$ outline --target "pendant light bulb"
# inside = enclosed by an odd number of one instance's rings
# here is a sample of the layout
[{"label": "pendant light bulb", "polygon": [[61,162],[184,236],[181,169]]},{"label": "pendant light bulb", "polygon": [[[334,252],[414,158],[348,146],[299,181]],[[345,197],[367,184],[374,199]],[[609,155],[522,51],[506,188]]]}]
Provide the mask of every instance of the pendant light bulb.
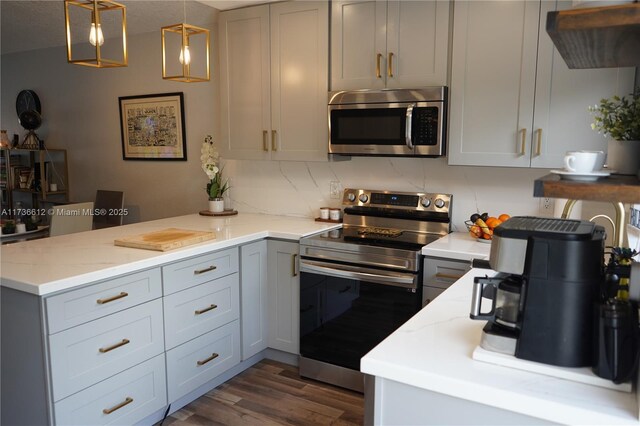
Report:
[{"label": "pendant light bulb", "polygon": [[104,44],[104,38],[100,23],[98,24],[96,29],[96,24],[92,21],[89,39],[90,44],[94,46],[98,45],[101,46]]},{"label": "pendant light bulb", "polygon": [[190,51],[189,50],[189,45],[185,46],[184,45],[184,49],[181,49],[180,53],[179,58],[180,63],[184,65],[189,65],[191,61]]}]

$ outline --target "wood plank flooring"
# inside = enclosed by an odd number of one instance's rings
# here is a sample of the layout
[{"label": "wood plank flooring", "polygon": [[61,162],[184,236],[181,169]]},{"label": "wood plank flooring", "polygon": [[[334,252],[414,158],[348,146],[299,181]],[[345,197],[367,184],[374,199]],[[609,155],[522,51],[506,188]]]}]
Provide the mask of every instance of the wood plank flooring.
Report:
[{"label": "wood plank flooring", "polygon": [[358,393],[311,380],[299,378],[297,367],[270,360],[263,360],[174,413],[163,422],[163,426],[220,425],[329,425],[346,426],[363,424],[363,395]]}]

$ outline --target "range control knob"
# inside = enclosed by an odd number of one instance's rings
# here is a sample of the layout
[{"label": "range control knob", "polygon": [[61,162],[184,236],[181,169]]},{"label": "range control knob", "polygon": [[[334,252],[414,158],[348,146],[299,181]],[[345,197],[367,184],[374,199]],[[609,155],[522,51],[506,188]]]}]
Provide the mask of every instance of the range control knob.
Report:
[{"label": "range control knob", "polygon": [[430,199],[425,197],[426,198],[422,198],[421,203],[421,205],[425,208],[429,207],[431,205],[431,201]]},{"label": "range control knob", "polygon": [[364,194],[361,194],[359,197],[359,201],[363,203],[366,203],[369,199],[368,195]]},{"label": "range control knob", "polygon": [[437,199],[436,199],[434,203],[437,208],[441,208],[445,206],[445,201],[439,198]]},{"label": "range control knob", "polygon": [[347,196],[348,201],[353,202],[356,200],[356,195],[353,193],[348,193]]}]

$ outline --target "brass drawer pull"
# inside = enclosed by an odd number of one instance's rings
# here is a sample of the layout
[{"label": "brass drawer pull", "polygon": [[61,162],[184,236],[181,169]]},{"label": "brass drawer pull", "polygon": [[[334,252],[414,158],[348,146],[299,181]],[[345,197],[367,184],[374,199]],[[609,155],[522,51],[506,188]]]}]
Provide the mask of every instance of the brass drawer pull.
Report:
[{"label": "brass drawer pull", "polygon": [[113,350],[130,343],[131,342],[127,339],[123,339],[122,341],[116,344],[106,348],[100,348],[99,351],[101,353],[106,353]]},{"label": "brass drawer pull", "polygon": [[541,154],[541,146],[542,132],[542,128],[540,128],[539,130],[538,128],[537,143],[536,152],[536,156],[540,156]]},{"label": "brass drawer pull", "polygon": [[195,313],[197,315],[199,315],[205,313],[209,311],[217,308],[217,305],[213,304],[212,304],[208,307],[200,310],[196,310]]},{"label": "brass drawer pull", "polygon": [[387,69],[388,77],[393,77],[393,61],[392,63],[393,55],[394,55],[391,51],[388,55],[388,65]]},{"label": "brass drawer pull", "polygon": [[217,269],[217,267],[215,266],[210,266],[210,267],[203,269],[194,271],[194,275],[197,275],[212,271]]},{"label": "brass drawer pull", "polygon": [[522,156],[524,156],[526,152],[525,153],[526,145],[526,135],[527,131],[525,127],[518,132],[521,134],[520,149],[519,155]]},{"label": "brass drawer pull", "polygon": [[121,294],[107,298],[101,299],[96,300],[97,304],[104,304],[123,298],[128,296],[128,293],[124,292],[119,293]]},{"label": "brass drawer pull", "polygon": [[437,278],[441,278],[458,280],[458,279],[462,278],[462,275],[456,275],[441,273],[436,273],[435,276]]},{"label": "brass drawer pull", "polygon": [[201,366],[211,361],[219,356],[219,354],[215,353],[212,354],[212,355],[204,360],[200,361],[197,361],[197,365],[200,366]]},{"label": "brass drawer pull", "polygon": [[117,410],[133,402],[133,399],[129,397],[126,397],[125,401],[124,401],[117,405],[111,408],[103,409],[103,413],[108,415]]},{"label": "brass drawer pull", "polygon": [[277,137],[277,130],[272,130],[272,149],[273,151],[277,151],[278,146]]}]

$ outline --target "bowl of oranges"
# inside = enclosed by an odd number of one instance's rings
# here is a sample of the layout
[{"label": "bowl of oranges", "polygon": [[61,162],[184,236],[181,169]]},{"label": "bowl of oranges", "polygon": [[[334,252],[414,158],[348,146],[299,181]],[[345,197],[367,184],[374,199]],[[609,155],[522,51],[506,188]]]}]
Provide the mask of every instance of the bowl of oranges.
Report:
[{"label": "bowl of oranges", "polygon": [[485,242],[489,243],[492,239],[494,229],[501,224],[510,218],[510,215],[506,214],[501,214],[498,216],[491,216],[486,212],[481,214],[475,213],[471,215],[469,220],[465,221],[465,224],[471,236],[481,242]]}]

